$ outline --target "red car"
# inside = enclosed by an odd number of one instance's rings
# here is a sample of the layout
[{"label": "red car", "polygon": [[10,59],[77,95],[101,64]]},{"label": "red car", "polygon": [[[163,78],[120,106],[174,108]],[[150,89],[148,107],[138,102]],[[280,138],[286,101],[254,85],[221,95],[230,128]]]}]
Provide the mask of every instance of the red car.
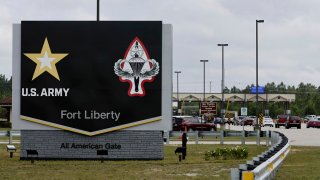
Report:
[{"label": "red car", "polygon": [[246,117],[242,120],[241,125],[243,126],[250,125],[250,126],[254,125],[254,119],[250,117]]},{"label": "red car", "polygon": [[287,118],[288,120],[289,115],[278,115],[277,118],[275,125],[275,128],[279,128],[281,126],[285,126],[286,124]]},{"label": "red car", "polygon": [[285,128],[288,129],[292,127],[298,127],[296,128],[301,129],[301,118],[298,116],[289,116],[289,119],[288,117],[285,125]]},{"label": "red car", "polygon": [[198,117],[183,117],[185,118],[177,119],[176,118],[175,124],[176,122],[176,126],[173,127],[173,130],[178,130],[183,131],[187,130],[188,131],[216,131],[217,129],[215,124],[211,123],[203,123],[199,122],[199,121]]},{"label": "red car", "polygon": [[307,128],[314,127],[319,128],[320,126],[320,116],[318,116],[314,119],[312,119],[307,122],[307,127],[306,125]]}]

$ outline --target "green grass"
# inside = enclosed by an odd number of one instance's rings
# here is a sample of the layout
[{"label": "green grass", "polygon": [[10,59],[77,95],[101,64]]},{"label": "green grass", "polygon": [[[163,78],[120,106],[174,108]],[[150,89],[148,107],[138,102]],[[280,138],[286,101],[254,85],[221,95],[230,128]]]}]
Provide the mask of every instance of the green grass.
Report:
[{"label": "green grass", "polygon": [[12,129],[10,128],[1,128],[0,126],[0,131],[7,131]]},{"label": "green grass", "polygon": [[[188,145],[188,150],[186,160],[179,162],[177,157],[174,153],[176,146],[165,146],[165,160],[149,161],[105,161],[103,164],[98,161],[36,161],[34,165],[29,161],[19,161],[19,152],[15,153],[12,159],[9,158],[4,145],[0,145],[0,179],[190,179],[230,179],[230,168],[238,167],[240,163],[245,163],[245,160],[216,160],[204,161],[204,153],[209,150],[220,147],[227,147],[227,145]],[[248,160],[265,150],[266,146],[258,146],[248,145],[249,155]]]},{"label": "green grass", "polygon": [[312,180],[316,180],[320,179],[320,147],[304,147],[292,146],[289,154],[284,161],[281,167],[277,173],[276,175],[276,179],[295,179]]},{"label": "green grass", "polygon": [[[9,137],[7,136],[0,136],[0,141],[5,141],[3,142],[9,141]],[[12,137],[12,140],[17,141],[15,140],[19,140],[22,138],[18,137]]]}]

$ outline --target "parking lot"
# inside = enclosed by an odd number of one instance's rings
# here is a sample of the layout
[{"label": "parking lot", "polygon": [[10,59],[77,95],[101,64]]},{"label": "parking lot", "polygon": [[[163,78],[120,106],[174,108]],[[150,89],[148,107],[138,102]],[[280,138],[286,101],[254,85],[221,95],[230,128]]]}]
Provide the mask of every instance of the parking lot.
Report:
[{"label": "parking lot", "polygon": [[[302,123],[301,129],[293,128],[289,129],[285,129],[284,127],[277,128],[271,127],[262,127],[262,131],[268,130],[277,131],[285,134],[290,140],[291,145],[304,146],[320,146],[320,142],[319,137],[320,129],[314,128],[306,128],[306,124]],[[236,126],[230,125],[230,129],[239,131],[243,129],[243,126]],[[253,126],[246,126],[245,125],[244,130],[251,131],[253,130]],[[225,128],[229,130],[229,125],[226,125]]]}]

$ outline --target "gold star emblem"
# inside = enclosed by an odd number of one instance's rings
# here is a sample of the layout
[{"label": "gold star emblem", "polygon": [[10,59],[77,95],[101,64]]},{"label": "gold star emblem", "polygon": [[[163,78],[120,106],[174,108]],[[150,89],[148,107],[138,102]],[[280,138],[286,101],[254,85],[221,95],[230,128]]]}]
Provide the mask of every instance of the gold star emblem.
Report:
[{"label": "gold star emblem", "polygon": [[56,64],[66,56],[69,54],[56,53],[52,53],[47,39],[46,37],[44,43],[42,47],[41,53],[24,53],[24,55],[28,57],[30,59],[37,64],[32,79],[33,80],[43,73],[46,72],[47,72],[53,76],[60,81],[60,79],[56,68]]}]

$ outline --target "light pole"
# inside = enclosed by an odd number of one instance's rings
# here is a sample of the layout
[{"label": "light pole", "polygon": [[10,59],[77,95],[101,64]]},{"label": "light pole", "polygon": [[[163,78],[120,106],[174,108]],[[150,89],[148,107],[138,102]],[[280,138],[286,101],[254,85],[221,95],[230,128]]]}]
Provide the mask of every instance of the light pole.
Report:
[{"label": "light pole", "polygon": [[223,120],[224,112],[225,114],[224,105],[224,47],[229,45],[227,44],[219,44],[217,45],[222,47],[222,75],[221,90],[222,96],[221,111],[221,117]]},{"label": "light pole", "polygon": [[100,16],[100,2],[101,1],[97,0],[97,21],[100,21],[99,14]]},{"label": "light pole", "polygon": [[179,113],[179,74],[182,72],[180,71],[175,71],[173,72],[177,74],[177,103],[178,115]]},{"label": "light pole", "polygon": [[256,125],[256,129],[261,130],[261,127],[259,125],[258,118],[259,114],[258,107],[258,23],[264,23],[264,20],[256,20]]},{"label": "light pole", "polygon": [[199,61],[204,63],[204,72],[203,70],[204,74],[203,75],[204,78],[203,87],[204,85],[203,90],[203,101],[205,101],[205,63],[209,61],[207,60],[201,60]]}]

